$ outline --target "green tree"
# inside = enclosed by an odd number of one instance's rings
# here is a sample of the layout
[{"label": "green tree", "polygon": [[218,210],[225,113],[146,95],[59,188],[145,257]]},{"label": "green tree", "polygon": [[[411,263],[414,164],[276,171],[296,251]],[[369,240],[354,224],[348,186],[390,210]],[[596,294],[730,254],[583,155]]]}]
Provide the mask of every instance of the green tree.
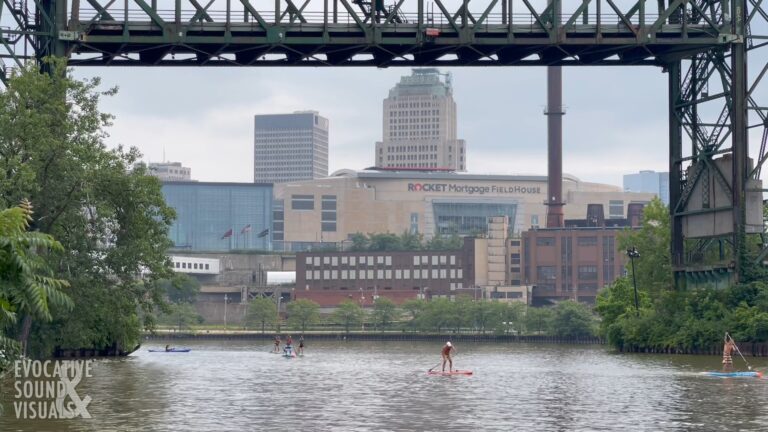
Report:
[{"label": "green tree", "polygon": [[401,250],[408,251],[412,251],[419,250],[423,249],[423,235],[416,233],[411,233],[406,231],[401,234],[400,238]]},{"label": "green tree", "polygon": [[500,320],[499,307],[500,303],[494,302],[478,301],[470,302],[468,304],[468,309],[469,319],[474,329],[479,331],[484,334],[488,328],[494,328]]},{"label": "green tree", "polygon": [[379,234],[369,234],[369,245],[368,250],[373,251],[393,251],[402,250],[401,238],[394,234],[388,233],[383,233]]},{"label": "green tree", "polygon": [[[647,292],[653,297],[657,297],[661,291],[670,289],[674,286],[670,250],[671,236],[669,210],[660,199],[655,198],[644,208],[641,228],[636,230],[626,230],[618,237],[619,249],[624,251],[634,246],[641,256],[634,259],[636,281],[639,290]],[[632,269],[628,260],[627,268],[631,278]]]},{"label": "green tree", "polygon": [[349,300],[345,300],[336,309],[333,314],[334,321],[339,324],[343,325],[346,333],[349,333],[350,327],[361,324],[364,316],[364,312],[360,306],[356,302]]},{"label": "green tree", "polygon": [[375,301],[372,316],[372,320],[377,327],[386,330],[391,324],[395,320],[399,317],[399,312],[394,302],[388,298],[379,296]]},{"label": "green tree", "polygon": [[408,300],[402,304],[402,308],[403,312],[407,315],[409,319],[406,325],[413,330],[420,328],[421,323],[421,319],[425,310],[427,306],[427,302],[422,299],[412,299]]},{"label": "green tree", "polygon": [[[600,325],[601,332],[605,337],[607,334],[608,326],[627,314],[638,314],[635,307],[634,296],[634,288],[632,283],[627,277],[623,277],[616,280],[597,294],[595,311],[602,317]],[[651,301],[646,291],[638,291],[638,303],[641,309],[652,309]]]},{"label": "green tree", "polygon": [[192,324],[199,324],[203,322],[203,318],[197,312],[194,306],[189,303],[181,302],[171,304],[168,308],[168,312],[163,314],[159,320],[163,324],[174,326],[180,331],[184,329],[188,329]]},{"label": "green tree", "polygon": [[525,317],[525,326],[528,333],[539,334],[549,334],[551,330],[551,324],[553,313],[551,308],[543,307],[529,307],[526,312]]},{"label": "green tree", "polygon": [[60,308],[65,311],[71,310],[72,304],[70,299],[62,290],[69,285],[66,281],[52,277],[52,271],[43,257],[48,253],[63,253],[63,247],[49,235],[37,232],[27,232],[33,213],[31,204],[24,200],[20,206],[0,211],[0,351],[14,352],[18,350],[18,346],[12,335],[5,333],[17,320],[17,314],[28,315],[47,322],[52,319],[52,308]]},{"label": "green tree", "polygon": [[[455,300],[449,302],[449,306],[447,310],[449,326],[453,329],[455,333],[461,333],[462,329],[472,327],[478,328],[480,324],[473,319],[478,319],[477,312],[483,306],[479,306],[480,302],[476,302],[468,295],[458,295]],[[481,325],[485,326],[486,321],[483,321]]]},{"label": "green tree", "polygon": [[425,248],[429,250],[453,250],[462,248],[463,239],[456,234],[451,234],[453,235],[447,237],[437,234],[431,239],[427,242]]},{"label": "green tree", "polygon": [[498,302],[498,304],[504,307],[499,311],[501,316],[501,322],[497,323],[496,329],[498,333],[506,333],[510,331],[520,335],[525,324],[524,322],[526,305],[524,303],[515,301],[515,302],[506,303]]},{"label": "green tree", "polygon": [[306,331],[307,327],[315,323],[319,318],[319,305],[311,300],[303,299],[292,301],[287,304],[288,321],[291,326],[300,328],[302,332]]},{"label": "green tree", "polygon": [[278,317],[276,303],[270,299],[265,297],[258,297],[250,301],[247,314],[246,325],[250,327],[256,324],[260,324],[262,333],[265,333],[266,324],[274,325],[277,321]]},{"label": "green tree", "polygon": [[183,273],[175,273],[172,278],[158,280],[157,283],[164,291],[169,301],[173,303],[193,303],[195,302],[200,289],[200,284],[198,280]]},{"label": "green tree", "polygon": [[437,298],[426,302],[426,307],[421,317],[420,324],[426,329],[430,329],[440,333],[446,329],[459,327],[463,321],[463,317],[457,317],[454,302],[446,298]]},{"label": "green tree", "polygon": [[595,331],[596,320],[589,307],[584,304],[569,300],[558,303],[554,309],[554,314],[552,318],[552,331],[556,336],[576,338],[593,336]]},{"label": "green tree", "polygon": [[349,238],[352,243],[349,251],[365,251],[369,250],[370,241],[366,235],[362,233],[358,232],[350,235]]},{"label": "green tree", "polygon": [[62,244],[64,252],[45,256],[56,278],[68,280],[71,285],[68,293],[75,305],[74,311],[54,310],[50,321],[36,319],[33,314],[25,314],[20,330],[21,340],[30,340],[31,355],[49,355],[54,346],[75,347],[133,346],[140,340],[140,310],[147,324],[151,324],[152,311],[163,302],[164,292],[156,280],[172,277],[166,251],[170,243],[167,234],[175,213],[164,202],[159,181],[143,169],[131,170],[141,155],[134,149],[108,149],[103,141],[113,117],[98,110],[101,96],[114,94],[114,90],[99,92],[99,79],[81,81],[71,78],[62,59],[47,59],[50,74],[42,74],[32,63],[10,80],[6,91],[0,92],[0,208],[28,197],[38,209],[30,223],[31,230],[51,235]]}]

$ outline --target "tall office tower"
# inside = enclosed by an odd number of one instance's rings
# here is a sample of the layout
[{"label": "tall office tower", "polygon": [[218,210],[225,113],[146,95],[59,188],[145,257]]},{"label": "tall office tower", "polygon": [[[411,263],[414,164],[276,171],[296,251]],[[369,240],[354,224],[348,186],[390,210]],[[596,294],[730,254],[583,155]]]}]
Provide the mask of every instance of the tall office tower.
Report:
[{"label": "tall office tower", "polygon": [[399,83],[389,91],[389,95],[383,102],[383,141],[376,143],[375,165],[380,168],[434,170],[466,171],[466,150],[464,140],[457,139],[456,105],[452,95],[451,74],[443,74],[435,68],[412,69],[412,75],[402,77]]},{"label": "tall office tower", "polygon": [[300,111],[292,114],[255,115],[254,148],[254,182],[259,183],[278,183],[328,177],[329,122],[316,111]]},{"label": "tall office tower", "polygon": [[669,172],[657,172],[650,170],[643,170],[635,174],[627,174],[623,176],[623,186],[625,191],[630,192],[647,192],[657,194],[663,203],[669,205]]}]

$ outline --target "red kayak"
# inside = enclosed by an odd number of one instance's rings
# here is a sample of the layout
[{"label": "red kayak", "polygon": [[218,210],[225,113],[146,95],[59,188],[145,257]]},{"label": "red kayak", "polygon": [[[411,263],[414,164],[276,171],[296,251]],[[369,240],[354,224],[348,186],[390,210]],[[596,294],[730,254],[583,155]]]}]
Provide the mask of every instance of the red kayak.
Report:
[{"label": "red kayak", "polygon": [[429,375],[448,376],[457,375],[461,375],[468,376],[473,374],[473,371],[465,370],[454,370],[449,372],[437,371],[433,371],[431,370],[426,373]]}]

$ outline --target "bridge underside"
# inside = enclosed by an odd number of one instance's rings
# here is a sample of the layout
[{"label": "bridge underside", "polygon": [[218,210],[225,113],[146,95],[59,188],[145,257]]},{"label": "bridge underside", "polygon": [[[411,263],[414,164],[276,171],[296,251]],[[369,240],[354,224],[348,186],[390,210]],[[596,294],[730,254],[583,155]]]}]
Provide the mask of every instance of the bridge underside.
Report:
[{"label": "bridge underside", "polygon": [[[710,50],[712,46],[724,45],[724,38],[703,26],[688,29],[685,41],[681,37],[681,25],[664,25],[651,42],[638,44],[638,36],[628,31],[620,32],[615,25],[600,30],[599,41],[594,27],[563,34],[559,43],[552,44],[549,34],[530,27],[511,30],[504,26],[474,32],[470,41],[450,29],[437,29],[439,37],[429,37],[415,25],[402,25],[386,31],[377,30],[367,34],[353,27],[340,25],[326,28],[322,25],[282,26],[279,31],[267,30],[243,23],[183,27],[180,32],[159,29],[152,25],[129,24],[127,33],[119,24],[98,23],[68,48],[72,65],[242,66],[435,66],[600,65],[662,65]],[[82,23],[74,28],[85,27]]]}]

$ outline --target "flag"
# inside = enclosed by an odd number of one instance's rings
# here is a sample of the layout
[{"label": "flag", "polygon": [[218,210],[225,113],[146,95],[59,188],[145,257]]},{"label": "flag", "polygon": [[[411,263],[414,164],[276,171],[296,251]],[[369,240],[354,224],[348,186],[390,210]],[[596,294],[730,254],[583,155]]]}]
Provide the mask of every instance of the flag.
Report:
[{"label": "flag", "polygon": [[252,231],[251,225],[249,224],[248,224],[241,230],[241,234],[243,234],[248,233]]},{"label": "flag", "polygon": [[233,231],[231,228],[225,232],[221,239],[224,239],[232,236],[233,232]]},{"label": "flag", "polygon": [[269,233],[269,229],[266,229],[262,231],[257,235],[258,238],[262,238],[267,236]]}]

